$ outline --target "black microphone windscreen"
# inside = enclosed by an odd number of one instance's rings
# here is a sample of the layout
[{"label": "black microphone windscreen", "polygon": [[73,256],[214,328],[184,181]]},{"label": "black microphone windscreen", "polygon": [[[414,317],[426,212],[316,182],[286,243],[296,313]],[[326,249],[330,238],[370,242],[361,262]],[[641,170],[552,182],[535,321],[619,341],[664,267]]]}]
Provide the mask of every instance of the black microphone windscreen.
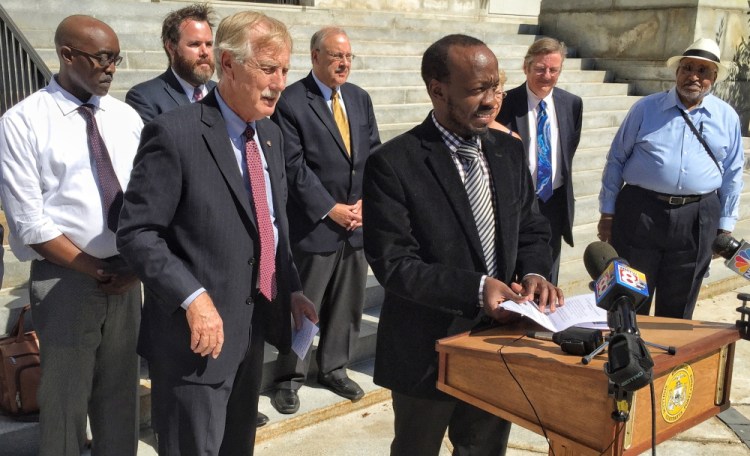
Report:
[{"label": "black microphone windscreen", "polygon": [[593,280],[597,280],[612,260],[618,257],[618,255],[614,248],[608,243],[600,241],[590,243],[586,248],[583,257],[585,268]]},{"label": "black microphone windscreen", "polygon": [[733,256],[736,251],[741,247],[741,243],[735,239],[731,235],[724,233],[720,233],[715,239],[712,245],[712,249],[714,253],[728,259]]}]

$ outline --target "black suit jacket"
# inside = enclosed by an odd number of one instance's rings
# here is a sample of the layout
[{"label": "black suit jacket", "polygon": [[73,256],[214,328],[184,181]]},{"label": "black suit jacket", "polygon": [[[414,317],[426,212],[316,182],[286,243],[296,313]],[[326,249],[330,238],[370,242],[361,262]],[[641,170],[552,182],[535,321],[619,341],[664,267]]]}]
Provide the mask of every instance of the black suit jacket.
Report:
[{"label": "black suit jacket", "polygon": [[[145,293],[138,351],[151,362],[159,362],[182,379],[200,383],[220,383],[235,369],[249,348],[252,313],[257,311],[269,316],[263,329],[288,345],[290,341],[290,292],[301,288],[288,243],[288,228],[285,212],[287,193],[282,151],[283,141],[278,127],[266,118],[256,122],[257,132],[268,164],[279,236],[276,258],[278,297],[273,304],[257,299],[257,265],[260,252],[258,232],[251,199],[244,184],[213,90],[202,102],[175,109],[160,116],[144,128],[121,215],[117,241],[120,253],[144,283]],[[190,332],[181,303],[200,287],[206,288],[223,320],[225,340],[222,352],[217,359],[199,356],[190,350]]]},{"label": "black suit jacket", "polygon": [[[477,316],[480,280],[486,269],[479,236],[465,189],[450,153],[429,116],[425,122],[379,147],[369,159],[365,170],[363,206],[365,252],[375,275],[386,291],[378,328],[374,382],[401,393],[430,398],[444,397],[436,389],[438,361],[435,345],[436,340],[450,335],[452,328],[464,326]],[[549,225],[539,213],[536,200],[520,142],[508,135],[491,130],[482,143],[493,180],[496,217],[498,278],[505,283],[528,273],[547,273],[551,260],[548,247]]]},{"label": "black suit jacket", "polygon": [[284,137],[287,172],[290,195],[288,211],[290,222],[290,235],[292,244],[302,251],[316,253],[331,252],[337,250],[342,242],[347,241],[355,248],[362,248],[362,229],[348,231],[325,216],[336,203],[355,204],[362,196],[362,177],[366,161],[374,147],[381,143],[370,96],[358,86],[348,83],[342,85],[341,90],[350,127],[351,157],[347,154],[342,138],[331,113],[311,73],[307,77],[287,87],[282,94],[272,118],[280,127]]},{"label": "black suit jacket", "polygon": [[[171,68],[168,68],[165,72],[155,78],[138,84],[134,86],[127,92],[125,101],[139,113],[145,125],[159,115],[178,107],[191,104],[190,100],[175,76]],[[209,80],[206,85],[209,90],[213,89],[217,84],[213,81]]]},{"label": "black suit jacket", "polygon": [[[582,124],[582,102],[581,98],[557,87],[553,90],[553,97],[560,138],[560,149],[562,166],[560,171],[564,181],[567,220],[561,230],[564,239],[569,245],[573,245],[572,229],[574,221],[574,196],[572,170],[573,158],[580,140]],[[530,141],[528,123],[528,95],[526,89],[526,82],[520,86],[510,90],[504,100],[497,120],[520,134],[524,145],[524,149],[528,151]]]}]

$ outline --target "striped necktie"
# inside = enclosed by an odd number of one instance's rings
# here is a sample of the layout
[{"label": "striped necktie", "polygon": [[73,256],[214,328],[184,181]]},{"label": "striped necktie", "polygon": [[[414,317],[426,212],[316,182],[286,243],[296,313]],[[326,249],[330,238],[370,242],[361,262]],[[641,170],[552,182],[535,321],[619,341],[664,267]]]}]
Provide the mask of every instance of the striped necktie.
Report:
[{"label": "striped necktie", "polygon": [[538,105],[537,124],[537,176],[536,193],[538,197],[542,202],[546,202],[553,194],[552,182],[551,148],[550,145],[550,124],[546,109],[546,104],[543,99]]},{"label": "striped necktie", "polygon": [[487,268],[487,275],[495,277],[497,268],[495,241],[495,225],[489,180],[483,173],[479,147],[475,142],[462,141],[457,151],[458,156],[468,164],[464,184],[477,228]]}]

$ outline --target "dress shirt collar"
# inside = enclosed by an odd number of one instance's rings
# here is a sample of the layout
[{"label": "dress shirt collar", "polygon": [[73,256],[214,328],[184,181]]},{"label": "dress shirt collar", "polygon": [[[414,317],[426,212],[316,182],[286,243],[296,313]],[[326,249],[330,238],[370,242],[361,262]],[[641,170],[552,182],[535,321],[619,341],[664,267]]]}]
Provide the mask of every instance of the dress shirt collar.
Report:
[{"label": "dress shirt collar", "polygon": [[553,99],[554,87],[547,96],[542,99],[537,96],[529,87],[527,82],[525,88],[527,93],[528,105],[530,111],[536,110],[538,105],[543,99],[548,107],[554,105]]},{"label": "dress shirt collar", "polygon": [[[192,85],[179,76],[174,70],[171,66],[170,69],[182,88],[188,99],[192,104],[193,100],[193,97],[195,86]],[[204,97],[207,93],[205,84],[198,85]]]},{"label": "dress shirt collar", "polygon": [[431,119],[436,127],[440,132],[443,140],[446,145],[454,154],[462,142],[473,142],[477,145],[480,150],[482,145],[479,137],[475,136],[469,139],[464,139],[456,135],[449,131],[439,123],[434,115],[434,110],[430,114]]},{"label": "dress shirt collar", "polygon": [[[315,76],[314,72],[311,72],[313,78],[322,94],[323,98],[326,102],[330,102],[331,97],[332,95],[333,89],[329,87],[324,84]],[[340,86],[335,88],[339,95],[339,99],[342,99]]]},{"label": "dress shirt collar", "polygon": [[[50,81],[47,87],[47,89],[51,96],[63,115],[66,116],[73,112],[75,112],[84,102],[64,89],[57,81],[57,74]],[[106,98],[92,95],[90,99],[85,102],[103,110],[107,107]]]},{"label": "dress shirt collar", "polygon": [[[687,109],[677,95],[676,87],[672,87],[663,99],[661,108],[663,112],[676,107],[684,111]],[[709,115],[713,110],[715,113],[718,108],[713,94],[708,93],[701,101],[691,112],[692,113],[700,110]]]},{"label": "dress shirt collar", "polygon": [[217,87],[215,91],[218,104],[226,125],[227,131],[230,138],[239,138],[244,134],[248,125],[252,126],[255,131],[256,129],[256,138],[257,136],[256,122],[254,121],[247,123],[236,114],[226,103],[221,96]]}]

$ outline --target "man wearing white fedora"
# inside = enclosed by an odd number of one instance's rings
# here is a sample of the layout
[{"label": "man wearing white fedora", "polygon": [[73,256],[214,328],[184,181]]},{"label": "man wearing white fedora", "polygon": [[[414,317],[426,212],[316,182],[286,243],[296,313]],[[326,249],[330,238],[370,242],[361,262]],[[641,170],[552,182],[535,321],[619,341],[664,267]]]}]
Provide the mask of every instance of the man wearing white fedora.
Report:
[{"label": "man wearing white fedora", "polygon": [[720,59],[720,49],[713,40],[702,38],[690,45],[683,53],[667,60],[667,66],[675,72],[676,84],[671,90],[646,96],[633,105],[612,143],[603,173],[599,201],[601,216],[598,226],[598,238],[611,243],[620,256],[628,260],[633,267],[647,276],[650,298],[636,311],[640,314],[648,314],[656,291],[655,316],[691,319],[703,277],[709,267],[712,243],[718,233],[732,231],[736,223],[742,186],[743,153],[739,116],[732,107],[710,93],[715,82],[725,79],[728,71]]}]

